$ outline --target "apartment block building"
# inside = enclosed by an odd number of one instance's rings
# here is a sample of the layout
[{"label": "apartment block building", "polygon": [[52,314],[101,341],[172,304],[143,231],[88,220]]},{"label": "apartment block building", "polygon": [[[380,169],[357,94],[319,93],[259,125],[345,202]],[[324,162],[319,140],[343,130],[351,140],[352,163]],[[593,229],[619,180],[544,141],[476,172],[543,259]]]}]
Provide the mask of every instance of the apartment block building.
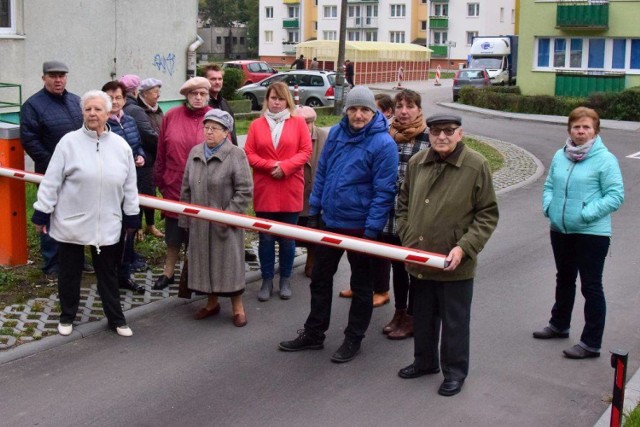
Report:
[{"label": "apartment block building", "polygon": [[[472,38],[478,35],[499,35],[514,34],[516,19],[516,0],[347,0],[346,41],[376,41],[398,43],[413,43],[427,46],[433,50],[431,57],[433,66],[439,63],[444,67],[457,67],[458,63],[466,62]],[[296,44],[310,40],[338,40],[339,34],[341,0],[260,0],[260,20],[259,53],[262,59],[272,62],[282,62],[291,61],[296,52]]]}]

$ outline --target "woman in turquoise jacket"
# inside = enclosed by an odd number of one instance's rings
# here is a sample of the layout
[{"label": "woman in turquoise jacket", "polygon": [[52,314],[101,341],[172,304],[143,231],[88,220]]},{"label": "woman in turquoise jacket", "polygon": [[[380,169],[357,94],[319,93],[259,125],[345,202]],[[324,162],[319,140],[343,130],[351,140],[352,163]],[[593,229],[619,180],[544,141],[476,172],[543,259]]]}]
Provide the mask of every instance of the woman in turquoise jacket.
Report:
[{"label": "woman in turquoise jacket", "polygon": [[536,339],[568,338],[572,312],[575,298],[577,274],[580,275],[581,291],[585,299],[585,324],[579,343],[563,352],[566,357],[573,359],[599,357],[606,316],[606,304],[603,290],[602,279],[605,258],[609,248],[611,232],[611,214],[620,207],[624,199],[624,190],[621,172],[616,157],[607,149],[599,135],[600,118],[594,110],[580,106],[571,112],[568,123],[569,136],[563,148],[557,151],[552,161],[543,191],[543,212],[550,222],[551,243],[557,271],[555,301],[548,326],[532,334]]}]

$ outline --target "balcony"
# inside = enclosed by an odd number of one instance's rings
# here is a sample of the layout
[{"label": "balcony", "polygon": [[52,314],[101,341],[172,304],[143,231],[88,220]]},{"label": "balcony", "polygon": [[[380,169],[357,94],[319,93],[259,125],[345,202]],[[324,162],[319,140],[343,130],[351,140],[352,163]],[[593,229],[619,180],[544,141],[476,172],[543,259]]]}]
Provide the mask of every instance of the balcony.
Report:
[{"label": "balcony", "polygon": [[379,2],[379,0],[347,0],[347,3],[350,4],[378,4]]},{"label": "balcony", "polygon": [[447,57],[448,53],[448,46],[446,45],[430,45],[427,47],[433,51],[431,55],[432,58],[439,57]]},{"label": "balcony", "polygon": [[447,29],[448,27],[448,17],[446,16],[430,16],[429,19],[429,25],[430,29]]},{"label": "balcony", "polygon": [[299,27],[299,19],[284,19],[283,22],[283,28],[288,29],[298,29]]},{"label": "balcony", "polygon": [[594,92],[622,92],[625,88],[625,74],[612,72],[580,72],[560,71],[556,73],[555,88],[555,96],[585,97]]},{"label": "balcony", "polygon": [[557,4],[557,11],[556,28],[563,29],[588,29],[595,30],[608,29],[609,5],[607,1],[595,2],[596,1],[573,2],[569,3],[562,2]]},{"label": "balcony", "polygon": [[284,55],[285,54],[296,54],[296,47],[297,43],[293,42],[283,41],[282,50]]},{"label": "balcony", "polygon": [[349,29],[374,29],[378,28],[378,17],[356,17],[354,18],[347,18],[346,27]]},{"label": "balcony", "polygon": [[286,4],[299,4],[300,2],[300,0],[283,0],[283,3]]}]

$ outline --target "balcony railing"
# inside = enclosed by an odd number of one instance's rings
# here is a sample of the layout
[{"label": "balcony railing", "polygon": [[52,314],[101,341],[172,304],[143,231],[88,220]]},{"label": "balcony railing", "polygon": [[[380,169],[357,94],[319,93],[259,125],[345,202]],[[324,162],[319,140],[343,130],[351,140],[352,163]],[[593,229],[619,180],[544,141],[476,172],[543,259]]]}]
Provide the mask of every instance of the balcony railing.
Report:
[{"label": "balcony railing", "polygon": [[433,51],[431,55],[431,57],[447,57],[448,51],[448,46],[446,45],[429,45],[429,49]]},{"label": "balcony railing", "polygon": [[364,3],[371,4],[378,4],[379,2],[379,0],[347,0],[347,3],[350,4],[360,4]]},{"label": "balcony railing", "polygon": [[585,97],[594,92],[622,92],[625,88],[625,74],[613,72],[576,72],[560,71],[556,73],[555,88],[555,96]]},{"label": "balcony railing", "polygon": [[444,16],[430,16],[429,19],[429,25],[431,29],[444,29],[448,28],[448,17]]},{"label": "balcony railing", "polygon": [[556,28],[589,29],[608,29],[609,5],[607,1],[596,1],[592,0],[581,2],[562,2],[557,4],[557,13]]},{"label": "balcony railing", "polygon": [[283,3],[286,4],[299,4],[300,2],[300,0],[283,0]]},{"label": "balcony railing", "polygon": [[299,28],[299,19],[284,19],[283,22],[283,28],[290,29],[295,29]]},{"label": "balcony railing", "polygon": [[365,28],[367,29],[378,28],[378,17],[355,17],[353,18],[347,18],[346,26],[351,29],[356,28]]},{"label": "balcony railing", "polygon": [[295,54],[296,52],[296,47],[297,43],[291,42],[283,42],[283,44],[282,49],[284,54]]}]

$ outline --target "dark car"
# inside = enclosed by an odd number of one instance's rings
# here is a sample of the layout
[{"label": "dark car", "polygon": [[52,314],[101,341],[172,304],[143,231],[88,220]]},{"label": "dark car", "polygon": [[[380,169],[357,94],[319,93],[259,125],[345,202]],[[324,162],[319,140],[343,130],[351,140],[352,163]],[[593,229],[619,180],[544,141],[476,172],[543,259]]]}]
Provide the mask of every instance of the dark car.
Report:
[{"label": "dark car", "polygon": [[453,101],[457,102],[459,95],[460,88],[464,86],[468,86],[481,87],[490,86],[490,77],[485,69],[462,69],[457,71],[453,80]]}]

